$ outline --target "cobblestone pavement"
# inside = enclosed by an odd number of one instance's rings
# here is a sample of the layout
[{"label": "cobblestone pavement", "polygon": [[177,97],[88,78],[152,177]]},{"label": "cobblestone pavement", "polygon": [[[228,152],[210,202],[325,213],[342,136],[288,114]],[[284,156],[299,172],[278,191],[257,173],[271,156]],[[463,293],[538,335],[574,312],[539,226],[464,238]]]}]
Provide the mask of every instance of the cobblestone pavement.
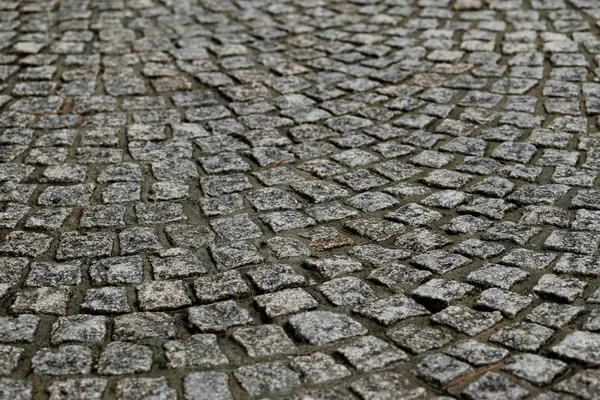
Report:
[{"label": "cobblestone pavement", "polygon": [[596,256],[600,238],[600,138],[595,119],[600,112],[600,68],[600,0],[102,0],[0,1],[0,400],[51,399],[193,400],[264,399],[325,400],[469,399],[473,400],[534,399],[539,400],[600,399],[600,262]]}]

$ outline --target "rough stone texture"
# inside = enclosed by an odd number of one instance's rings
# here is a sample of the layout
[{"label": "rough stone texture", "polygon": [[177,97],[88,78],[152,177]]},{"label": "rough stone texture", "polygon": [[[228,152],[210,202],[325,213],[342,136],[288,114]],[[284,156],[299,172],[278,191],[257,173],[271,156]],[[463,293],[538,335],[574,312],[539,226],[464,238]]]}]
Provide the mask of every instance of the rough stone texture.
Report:
[{"label": "rough stone texture", "polygon": [[[242,399],[249,398],[394,400],[399,399],[590,399],[598,396],[600,301],[598,248],[600,244],[600,71],[599,2],[595,0],[285,0],[35,0],[0,0],[0,399]],[[464,375],[467,381],[441,389]],[[490,367],[486,374],[469,374]]]}]

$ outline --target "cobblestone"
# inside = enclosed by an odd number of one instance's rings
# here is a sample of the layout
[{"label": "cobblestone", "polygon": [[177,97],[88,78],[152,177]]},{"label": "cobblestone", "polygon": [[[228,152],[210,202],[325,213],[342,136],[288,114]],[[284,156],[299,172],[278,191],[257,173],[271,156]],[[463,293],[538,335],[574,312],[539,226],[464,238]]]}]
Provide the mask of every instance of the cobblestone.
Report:
[{"label": "cobblestone", "polygon": [[397,0],[305,1],[9,0],[0,5],[0,399],[63,399],[343,399],[594,399],[600,380],[592,366],[600,363],[599,267],[600,216],[598,115],[600,111],[600,62],[596,22],[600,5],[596,0]]}]

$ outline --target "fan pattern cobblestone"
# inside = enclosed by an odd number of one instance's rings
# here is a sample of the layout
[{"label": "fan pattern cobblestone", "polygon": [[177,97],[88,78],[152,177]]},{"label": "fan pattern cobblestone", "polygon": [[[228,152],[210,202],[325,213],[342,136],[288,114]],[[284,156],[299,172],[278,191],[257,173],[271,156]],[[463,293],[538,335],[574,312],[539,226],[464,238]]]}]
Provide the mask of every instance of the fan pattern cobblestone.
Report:
[{"label": "fan pattern cobblestone", "polygon": [[296,400],[509,399],[561,400],[600,399],[600,187],[600,135],[596,119],[600,113],[600,0],[0,0],[0,400],[52,399],[187,400],[281,399]]}]

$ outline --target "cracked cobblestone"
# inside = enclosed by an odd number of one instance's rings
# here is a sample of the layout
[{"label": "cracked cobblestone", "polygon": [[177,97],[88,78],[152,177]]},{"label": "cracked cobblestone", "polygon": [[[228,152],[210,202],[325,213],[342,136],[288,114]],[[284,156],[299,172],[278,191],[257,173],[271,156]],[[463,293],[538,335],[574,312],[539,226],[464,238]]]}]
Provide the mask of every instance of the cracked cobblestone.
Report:
[{"label": "cracked cobblestone", "polygon": [[0,400],[116,399],[121,400],[361,399],[596,399],[600,390],[600,283],[600,189],[600,71],[599,0],[587,0],[10,0],[0,1]]}]

